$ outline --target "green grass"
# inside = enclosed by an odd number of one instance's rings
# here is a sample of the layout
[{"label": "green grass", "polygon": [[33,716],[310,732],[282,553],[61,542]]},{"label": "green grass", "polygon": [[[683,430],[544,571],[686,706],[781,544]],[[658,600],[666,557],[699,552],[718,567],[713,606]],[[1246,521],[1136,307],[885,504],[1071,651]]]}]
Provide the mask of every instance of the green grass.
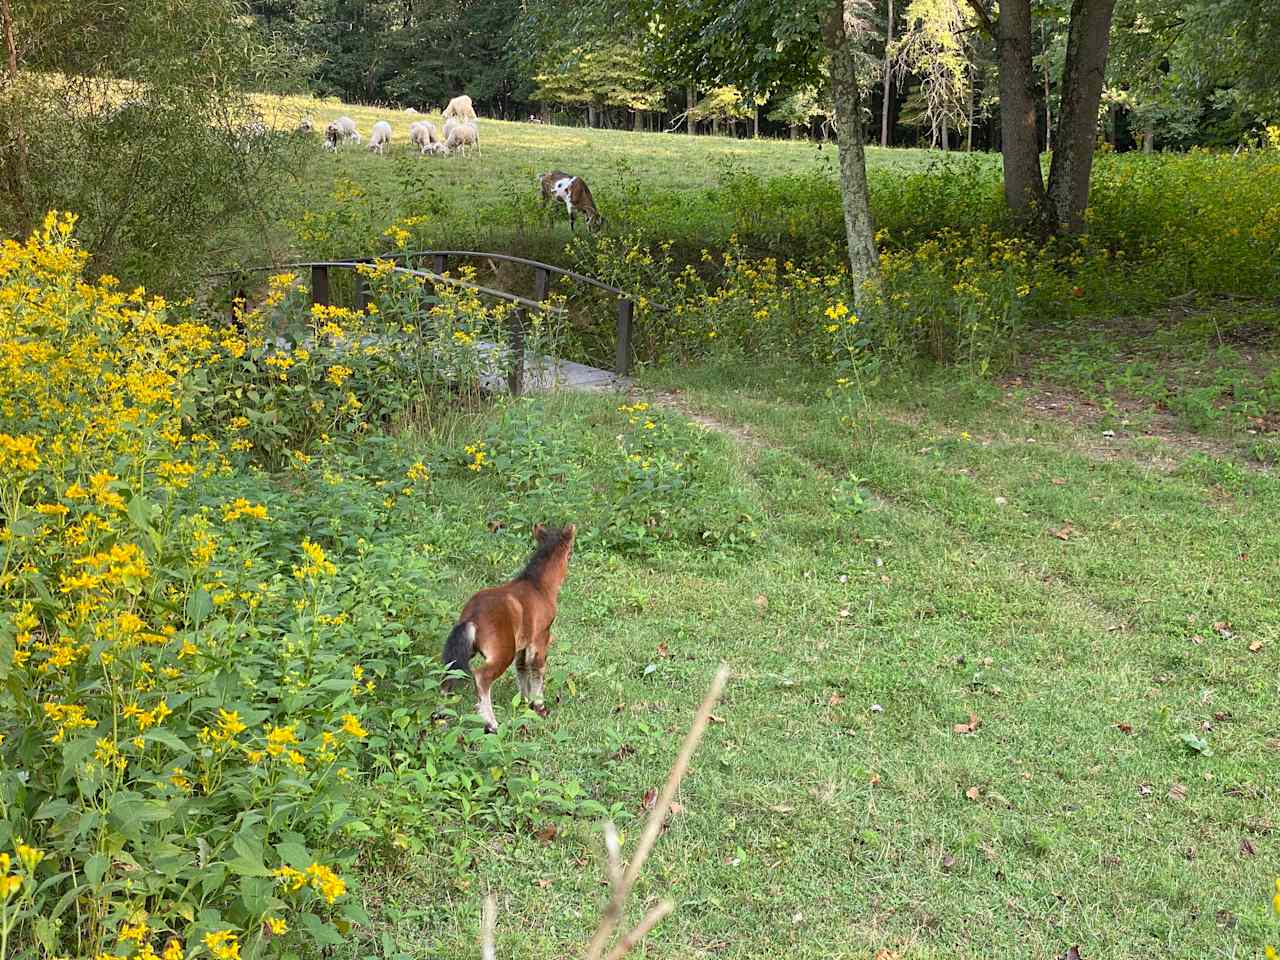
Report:
[{"label": "green grass", "polygon": [[1024,368],[1031,377],[1071,387],[1098,409],[1098,429],[1109,428],[1123,433],[1163,435],[1174,429],[1227,441],[1261,464],[1272,465],[1277,459],[1276,434],[1280,419],[1280,377],[1275,373],[1280,343],[1280,310],[1266,303],[1216,302],[1210,298],[1201,303],[1178,303],[1152,318],[1101,318],[1057,331],[1042,339]]},{"label": "green grass", "polygon": [[[1277,669],[1276,479],[1201,454],[1156,458],[1140,447],[1118,457],[1090,457],[1070,423],[1034,419],[991,387],[930,378],[848,405],[827,399],[821,383],[796,370],[737,367],[655,376],[648,386],[680,391],[678,402],[727,428],[707,441],[728,511],[751,510],[762,540],[744,553],[706,550],[677,539],[644,560],[600,545],[608,507],[560,496],[558,512],[583,524],[548,664],[551,718],[522,732],[540,746],[547,774],[639,815],[643,792],[659,783],[716,663],[730,662],[736,675],[679,797],[683,809],[660,840],[638,893],[641,904],[669,895],[679,904],[640,956],[866,958],[883,948],[905,958],[1057,958],[1074,942],[1086,957],[1234,957],[1256,955],[1264,939],[1277,857]],[[602,894],[597,825],[568,820],[548,843],[529,831],[478,837],[473,863],[456,872],[443,856],[364,863],[366,895],[376,926],[358,955],[473,957],[482,891],[499,894],[499,956],[571,956],[595,921]],[[611,397],[565,396],[536,401],[532,409],[557,431],[586,478],[605,477],[619,418]],[[434,495],[485,538],[485,524],[526,510],[495,475],[440,473]],[[456,602],[515,562],[521,545],[503,539],[500,552],[464,563],[450,599]],[[495,691],[501,721],[515,684],[507,677]],[[982,723],[972,736],[952,731],[973,713]],[[1184,736],[1204,737],[1210,753],[1188,750]],[[639,819],[623,824],[630,843]]]},{"label": "green grass", "polygon": [[[815,236],[800,239],[815,246],[841,240],[843,226],[836,183],[835,143],[659,134],[523,123],[479,118],[483,156],[422,158],[407,140],[410,123],[423,117],[441,126],[439,114],[416,115],[307,97],[257,97],[266,122],[275,130],[291,131],[304,116],[316,124],[310,145],[295,156],[296,165],[276,201],[280,211],[271,236],[249,235],[238,257],[245,263],[262,261],[264,238],[272,254],[283,257],[296,253],[331,255],[369,254],[390,247],[381,230],[399,217],[424,217],[413,230],[415,243],[525,253],[562,263],[571,232],[563,209],[541,213],[535,178],[555,168],[585,177],[612,233],[629,230],[652,240],[673,240],[695,258],[701,246],[720,247],[747,220],[722,188],[729,177],[746,175],[765,181],[792,178],[806,185],[799,216],[819,199],[826,214]],[[393,142],[383,157],[359,145],[345,144],[333,155],[322,149],[324,125],[341,114],[353,117],[366,140],[374,122],[385,119],[393,126]],[[931,169],[944,158],[939,151],[868,148],[870,176],[887,180]],[[771,209],[750,211],[751,216],[785,220],[784,197],[770,201]],[[998,155],[976,155],[973,162],[989,173],[998,169]],[[307,211],[336,219],[305,229],[300,222]]]}]

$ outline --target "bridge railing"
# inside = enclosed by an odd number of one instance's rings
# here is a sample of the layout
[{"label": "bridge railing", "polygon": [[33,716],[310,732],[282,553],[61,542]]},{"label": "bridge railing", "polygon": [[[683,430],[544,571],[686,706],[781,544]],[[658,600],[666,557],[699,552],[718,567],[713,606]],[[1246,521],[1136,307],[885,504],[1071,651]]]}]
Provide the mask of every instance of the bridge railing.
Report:
[{"label": "bridge railing", "polygon": [[[311,300],[317,304],[330,305],[332,301],[331,271],[349,270],[354,272],[356,309],[367,307],[367,295],[363,274],[356,268],[379,260],[421,264],[430,259],[433,269],[429,271],[408,266],[396,266],[394,272],[425,278],[431,282],[471,290],[484,297],[513,304],[510,330],[512,366],[508,374],[508,384],[513,395],[522,392],[525,363],[524,336],[527,313],[531,311],[562,315],[567,311],[547,305],[553,276],[562,276],[612,295],[615,300],[615,323],[616,345],[614,371],[620,378],[630,374],[633,361],[632,334],[636,303],[631,294],[590,277],[558,266],[511,255],[476,251],[446,250],[419,250],[372,257],[325,261],[308,261],[224,271],[208,274],[210,278],[233,277],[283,270],[305,270],[309,272]],[[478,258],[512,263],[530,268],[534,274],[534,299],[446,275],[450,259]]]}]

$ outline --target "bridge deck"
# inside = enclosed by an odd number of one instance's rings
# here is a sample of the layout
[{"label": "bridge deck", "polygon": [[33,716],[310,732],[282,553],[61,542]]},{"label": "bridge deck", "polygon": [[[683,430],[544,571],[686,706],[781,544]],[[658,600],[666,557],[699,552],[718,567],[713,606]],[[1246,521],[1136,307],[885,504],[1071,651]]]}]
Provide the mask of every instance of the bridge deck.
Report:
[{"label": "bridge deck", "polygon": [[[633,384],[631,378],[618,376],[616,373],[567,360],[551,358],[529,353],[525,358],[524,387],[526,392],[543,392],[559,389],[594,391],[625,390]],[[505,391],[509,388],[505,375],[494,373],[486,373],[480,381],[487,390]]]}]

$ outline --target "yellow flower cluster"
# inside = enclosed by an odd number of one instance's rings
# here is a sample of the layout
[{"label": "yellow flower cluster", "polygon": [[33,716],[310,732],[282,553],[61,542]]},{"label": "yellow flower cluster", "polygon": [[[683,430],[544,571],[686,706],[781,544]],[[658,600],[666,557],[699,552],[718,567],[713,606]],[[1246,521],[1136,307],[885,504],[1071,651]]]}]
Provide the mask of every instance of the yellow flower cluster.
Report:
[{"label": "yellow flower cluster", "polygon": [[267,506],[260,504],[252,504],[246,498],[240,497],[224,506],[223,522],[231,522],[246,517],[259,520],[269,520]]},{"label": "yellow flower cluster", "polygon": [[346,893],[346,884],[330,867],[314,862],[303,872],[283,864],[273,872],[286,892],[295,892],[309,885],[319,893],[330,905]]},{"label": "yellow flower cluster", "polygon": [[486,444],[482,441],[477,441],[476,443],[467,445],[464,449],[466,454],[471,458],[467,465],[468,469],[475,472],[479,472],[487,466],[491,466],[492,462],[486,449]]}]

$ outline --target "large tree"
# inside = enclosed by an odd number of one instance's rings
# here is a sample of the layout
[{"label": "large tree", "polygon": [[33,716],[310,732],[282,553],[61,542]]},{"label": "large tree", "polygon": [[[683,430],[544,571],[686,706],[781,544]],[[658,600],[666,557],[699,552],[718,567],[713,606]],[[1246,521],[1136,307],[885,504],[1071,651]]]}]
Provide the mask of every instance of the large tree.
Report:
[{"label": "large tree", "polygon": [[1002,144],[1006,200],[1016,220],[1025,228],[1039,233],[1078,232],[1083,229],[1099,110],[1109,50],[1111,23],[1116,0],[1071,0],[1065,64],[1060,84],[1060,101],[1053,141],[1055,145],[1047,188],[1041,171],[1037,122],[1037,80],[1033,67],[1033,13],[1031,0],[1002,0],[997,11],[988,0],[968,0],[979,21],[995,42],[998,56]]},{"label": "large tree", "polygon": [[841,187],[849,262],[857,302],[879,283],[878,259],[869,204],[865,163],[863,86],[872,4],[866,0],[723,0],[599,0],[606,5],[620,3],[645,30],[648,58],[659,77],[678,84],[694,77],[707,86],[733,85],[752,97],[780,88],[794,89],[820,83],[828,85],[838,140]]}]

